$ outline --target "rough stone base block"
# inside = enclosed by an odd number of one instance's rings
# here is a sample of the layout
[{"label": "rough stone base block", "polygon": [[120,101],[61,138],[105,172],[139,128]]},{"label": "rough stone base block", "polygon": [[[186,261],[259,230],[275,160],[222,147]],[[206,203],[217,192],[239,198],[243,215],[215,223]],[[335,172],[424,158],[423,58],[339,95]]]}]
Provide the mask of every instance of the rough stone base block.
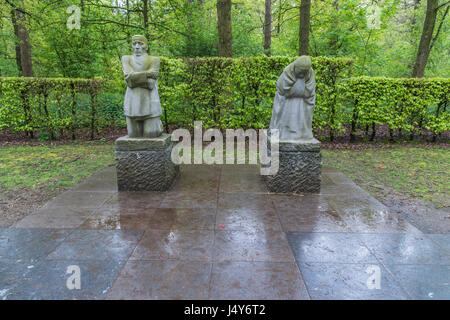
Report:
[{"label": "rough stone base block", "polygon": [[164,134],[157,138],[130,138],[127,136],[117,139],[115,143],[115,153],[117,172],[118,191],[167,191],[172,185],[179,172],[179,166],[174,164],[171,160],[171,153],[173,146],[170,135]]},{"label": "rough stone base block", "polygon": [[321,173],[322,163],[320,147],[320,142],[315,139],[301,144],[285,143],[279,143],[279,170],[277,174],[273,175],[264,176],[264,180],[270,192],[281,193],[319,193],[321,184]]}]

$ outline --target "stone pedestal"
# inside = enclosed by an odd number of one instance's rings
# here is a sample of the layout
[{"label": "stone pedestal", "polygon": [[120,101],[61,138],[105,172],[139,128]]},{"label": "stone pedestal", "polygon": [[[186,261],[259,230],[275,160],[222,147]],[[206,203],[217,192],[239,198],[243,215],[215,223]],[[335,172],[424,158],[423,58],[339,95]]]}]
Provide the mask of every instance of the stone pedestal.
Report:
[{"label": "stone pedestal", "polygon": [[298,143],[288,143],[280,142],[279,147],[279,169],[277,174],[264,176],[265,182],[270,192],[281,193],[319,193],[321,184],[321,171],[322,165],[321,152],[320,148],[321,144],[318,140],[314,139]]},{"label": "stone pedestal", "polygon": [[174,164],[171,160],[171,153],[173,146],[170,135],[163,133],[160,137],[154,138],[130,138],[127,136],[117,139],[115,143],[115,153],[117,172],[118,191],[167,191],[172,185],[179,172],[179,166]]}]

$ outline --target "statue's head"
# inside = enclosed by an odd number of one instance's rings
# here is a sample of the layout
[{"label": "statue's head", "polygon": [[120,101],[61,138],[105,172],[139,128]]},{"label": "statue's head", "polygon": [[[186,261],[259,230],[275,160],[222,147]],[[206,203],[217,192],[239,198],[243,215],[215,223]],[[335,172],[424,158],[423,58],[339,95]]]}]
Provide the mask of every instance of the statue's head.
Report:
[{"label": "statue's head", "polygon": [[309,56],[300,56],[294,63],[294,73],[297,78],[305,78],[309,73],[312,67],[312,62]]},{"label": "statue's head", "polygon": [[133,51],[135,56],[140,56],[148,51],[148,41],[144,36],[140,35],[134,35],[132,38],[132,45]]}]

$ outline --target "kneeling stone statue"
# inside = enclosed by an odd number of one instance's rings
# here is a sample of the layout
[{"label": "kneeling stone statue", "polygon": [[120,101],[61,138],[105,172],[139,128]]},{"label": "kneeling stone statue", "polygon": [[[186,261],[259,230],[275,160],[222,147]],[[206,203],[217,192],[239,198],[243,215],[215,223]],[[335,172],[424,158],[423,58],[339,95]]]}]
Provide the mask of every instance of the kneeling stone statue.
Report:
[{"label": "kneeling stone statue", "polygon": [[274,101],[270,129],[279,129],[280,138],[280,142],[286,142],[299,143],[303,141],[308,141],[313,139],[312,128],[312,122],[315,103],[315,99],[316,83],[313,69],[312,68],[311,59],[307,56],[302,56],[286,67],[282,74],[277,81],[277,91]]},{"label": "kneeling stone statue", "polygon": [[277,89],[274,101],[270,125],[270,129],[277,129],[279,134],[279,171],[273,175],[264,176],[269,191],[280,193],[313,193],[320,192],[321,178],[321,161],[320,142],[313,137],[312,124],[316,93],[316,83],[311,60],[308,56],[301,56],[286,67],[277,82]]},{"label": "kneeling stone statue", "polygon": [[174,164],[171,160],[171,153],[173,146],[170,135],[164,133],[160,117],[162,113],[158,90],[158,83],[160,63],[160,58],[147,55],[148,41],[143,35],[134,35],[132,41],[133,55],[122,56],[122,63],[124,76],[127,87],[124,100],[124,113],[126,117],[128,136],[122,137],[116,140],[115,149],[118,189],[120,191],[164,191],[170,188],[179,172],[179,166]]}]

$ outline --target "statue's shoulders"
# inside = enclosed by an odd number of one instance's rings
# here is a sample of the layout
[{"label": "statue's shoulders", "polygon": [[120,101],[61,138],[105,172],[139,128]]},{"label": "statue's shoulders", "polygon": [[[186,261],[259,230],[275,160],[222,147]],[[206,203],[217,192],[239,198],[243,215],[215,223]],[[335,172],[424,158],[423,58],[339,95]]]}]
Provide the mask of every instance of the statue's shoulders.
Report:
[{"label": "statue's shoulders", "polygon": [[283,73],[287,73],[293,68],[294,62],[291,63],[284,68]]},{"label": "statue's shoulders", "polygon": [[160,58],[156,56],[148,56],[148,61],[152,63],[160,63]]},{"label": "statue's shoulders", "polygon": [[130,55],[123,55],[121,59],[122,63],[127,62],[129,62],[130,61],[132,56]]}]

